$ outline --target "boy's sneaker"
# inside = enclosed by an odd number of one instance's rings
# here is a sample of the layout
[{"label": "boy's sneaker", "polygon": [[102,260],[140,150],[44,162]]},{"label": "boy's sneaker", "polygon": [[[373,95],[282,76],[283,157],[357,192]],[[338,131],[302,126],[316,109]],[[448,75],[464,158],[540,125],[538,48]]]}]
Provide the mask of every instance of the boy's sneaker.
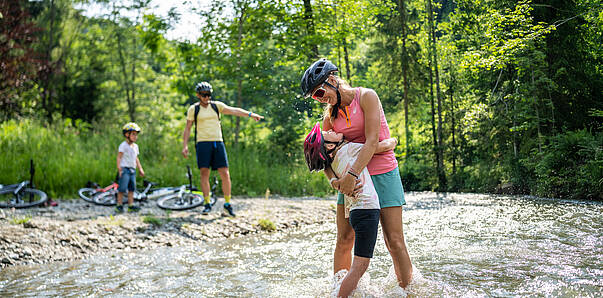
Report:
[{"label": "boy's sneaker", "polygon": [[140,209],[140,207],[138,206],[129,205],[128,208],[128,212],[138,212]]},{"label": "boy's sneaker", "polygon": [[115,211],[118,213],[123,213],[124,211],[123,205],[118,205],[115,207]]},{"label": "boy's sneaker", "polygon": [[204,210],[203,208],[202,214],[205,215],[209,214],[211,210],[211,204],[208,203],[204,205]]},{"label": "boy's sneaker", "polygon": [[224,209],[228,214],[229,215],[233,217],[235,216],[235,213],[234,213],[232,205],[229,203],[225,203],[224,205]]}]

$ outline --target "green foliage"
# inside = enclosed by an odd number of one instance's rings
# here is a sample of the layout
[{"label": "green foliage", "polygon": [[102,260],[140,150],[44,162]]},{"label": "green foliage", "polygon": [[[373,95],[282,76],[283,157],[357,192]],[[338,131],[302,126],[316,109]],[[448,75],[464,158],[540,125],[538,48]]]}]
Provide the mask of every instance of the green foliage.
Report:
[{"label": "green foliage", "polygon": [[523,162],[535,172],[535,179],[533,187],[534,193],[541,196],[598,199],[603,199],[603,133],[592,134],[584,129],[579,131],[563,133],[552,138],[550,144],[545,147],[542,153],[535,152],[536,159],[527,159]]},{"label": "green foliage", "polygon": [[[510,184],[513,191],[549,196],[600,198],[600,143],[603,79],[601,40],[601,4],[595,0],[551,1],[544,5],[532,0],[386,1],[257,1],[215,1],[203,8],[183,3],[204,22],[194,40],[169,40],[166,35],[178,19],[173,9],[166,18],[152,13],[149,0],[98,2],[111,13],[94,17],[83,15],[78,1],[58,0],[0,4],[0,40],[1,50],[0,115],[0,183],[10,183],[27,178],[27,161],[33,157],[37,165],[36,184],[53,196],[74,197],[75,191],[89,180],[106,185],[115,177],[115,151],[122,139],[118,129],[126,122],[136,121],[144,128],[139,140],[142,162],[149,179],[167,186],[186,183],[185,165],[195,166],[194,156],[187,160],[180,155],[185,110],[196,101],[192,87],[199,81],[212,82],[214,99],[267,116],[260,123],[226,115],[221,121],[230,164],[234,195],[259,195],[267,188],[280,195],[327,195],[333,193],[322,175],[308,173],[301,156],[301,140],[312,124],[321,119],[322,107],[313,100],[303,100],[298,92],[301,73],[317,56],[330,58],[340,69],[340,75],[356,86],[370,87],[378,93],[392,133],[402,142],[395,151],[406,190],[497,191]],[[443,169],[449,182],[437,179],[436,152],[443,151]],[[442,118],[442,141],[434,141],[432,117]],[[437,93],[439,103],[432,113],[430,93]],[[575,166],[563,168],[562,163],[570,159]],[[430,26],[429,7],[434,16],[434,27]]]},{"label": "green foliage", "polygon": [[16,225],[21,225],[29,222],[32,218],[31,216],[24,216],[22,217],[11,217],[9,221],[11,224]]},{"label": "green foliage", "polygon": [[[109,184],[115,177],[117,171],[116,164],[117,148],[124,139],[121,135],[120,124],[113,125],[110,130],[99,131],[80,121],[67,120],[45,128],[37,122],[28,120],[23,122],[10,121],[0,124],[0,147],[8,153],[0,156],[0,183],[7,184],[29,179],[29,159],[33,159],[36,165],[35,185],[53,197],[75,198],[78,189],[84,186],[87,181],[94,181],[104,186]],[[234,195],[263,194],[268,186],[273,193],[285,195],[325,195],[331,191],[323,175],[309,172],[298,154],[286,154],[280,155],[267,145],[258,144],[253,146],[231,146],[227,144],[233,193]],[[143,126],[143,133],[139,135],[138,142],[141,154],[139,158],[146,173],[145,179],[167,186],[175,186],[187,183],[186,174],[186,164],[193,168],[194,184],[199,185],[199,173],[194,155],[188,159],[182,159],[180,134],[151,126]],[[138,176],[137,180],[141,185],[142,179]]]},{"label": "green foliage", "polygon": [[161,226],[162,224],[162,220],[152,215],[146,215],[148,216],[144,216],[142,220],[144,222],[142,223],[150,224],[154,226]]},{"label": "green foliage", "polygon": [[271,220],[267,219],[259,219],[258,224],[262,230],[269,231],[274,231],[276,230],[276,226],[275,225]]}]

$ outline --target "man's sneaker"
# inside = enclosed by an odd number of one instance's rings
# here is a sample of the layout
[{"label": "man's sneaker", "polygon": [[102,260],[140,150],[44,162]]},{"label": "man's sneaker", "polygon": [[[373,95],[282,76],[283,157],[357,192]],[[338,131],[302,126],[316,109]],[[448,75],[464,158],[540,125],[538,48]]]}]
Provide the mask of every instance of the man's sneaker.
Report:
[{"label": "man's sneaker", "polygon": [[128,212],[138,212],[140,209],[140,207],[138,206],[129,205],[128,208]]},{"label": "man's sneaker", "polygon": [[233,217],[235,216],[235,213],[234,213],[232,205],[229,203],[225,203],[224,205],[224,209],[228,214],[229,215]]},{"label": "man's sneaker", "polygon": [[211,209],[211,204],[207,203],[204,206],[204,208],[202,212],[203,215],[206,215],[210,213]]},{"label": "man's sneaker", "polygon": [[115,207],[115,211],[118,213],[123,213],[124,211],[123,205],[118,205]]}]

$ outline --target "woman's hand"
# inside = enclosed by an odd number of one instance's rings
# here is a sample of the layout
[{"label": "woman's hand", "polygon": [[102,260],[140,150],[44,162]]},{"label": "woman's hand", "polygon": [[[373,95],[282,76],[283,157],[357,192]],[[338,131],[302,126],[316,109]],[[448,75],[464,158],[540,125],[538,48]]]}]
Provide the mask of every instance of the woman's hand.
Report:
[{"label": "woman's hand", "polygon": [[346,173],[342,178],[333,182],[334,187],[336,186],[339,191],[345,195],[352,197],[356,197],[362,190],[363,186],[362,182],[351,175]]}]

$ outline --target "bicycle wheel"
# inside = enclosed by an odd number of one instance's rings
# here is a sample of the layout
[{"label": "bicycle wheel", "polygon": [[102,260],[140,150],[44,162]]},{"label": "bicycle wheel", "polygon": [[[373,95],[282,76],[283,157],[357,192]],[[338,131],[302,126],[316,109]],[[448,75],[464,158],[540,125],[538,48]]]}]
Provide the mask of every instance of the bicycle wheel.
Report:
[{"label": "bicycle wheel", "polygon": [[204,203],[203,196],[196,194],[185,192],[181,197],[178,193],[161,197],[157,201],[157,206],[163,209],[176,210],[185,210],[194,208],[199,206]]},{"label": "bicycle wheel", "polygon": [[[93,196],[93,203],[104,206],[111,206],[116,205],[117,201],[117,192],[113,190],[110,190],[110,191],[99,193]],[[127,197],[123,198],[127,201]]]},{"label": "bicycle wheel", "polygon": [[40,190],[31,188],[24,188],[16,194],[14,192],[15,188],[11,189],[6,189],[0,190],[0,208],[27,208],[37,206],[42,204],[46,202],[48,198],[47,194]]},{"label": "bicycle wheel", "polygon": [[96,193],[97,193],[96,189],[92,188],[81,188],[78,190],[78,194],[80,198],[88,202],[93,203],[94,203],[94,199],[93,198]]}]

